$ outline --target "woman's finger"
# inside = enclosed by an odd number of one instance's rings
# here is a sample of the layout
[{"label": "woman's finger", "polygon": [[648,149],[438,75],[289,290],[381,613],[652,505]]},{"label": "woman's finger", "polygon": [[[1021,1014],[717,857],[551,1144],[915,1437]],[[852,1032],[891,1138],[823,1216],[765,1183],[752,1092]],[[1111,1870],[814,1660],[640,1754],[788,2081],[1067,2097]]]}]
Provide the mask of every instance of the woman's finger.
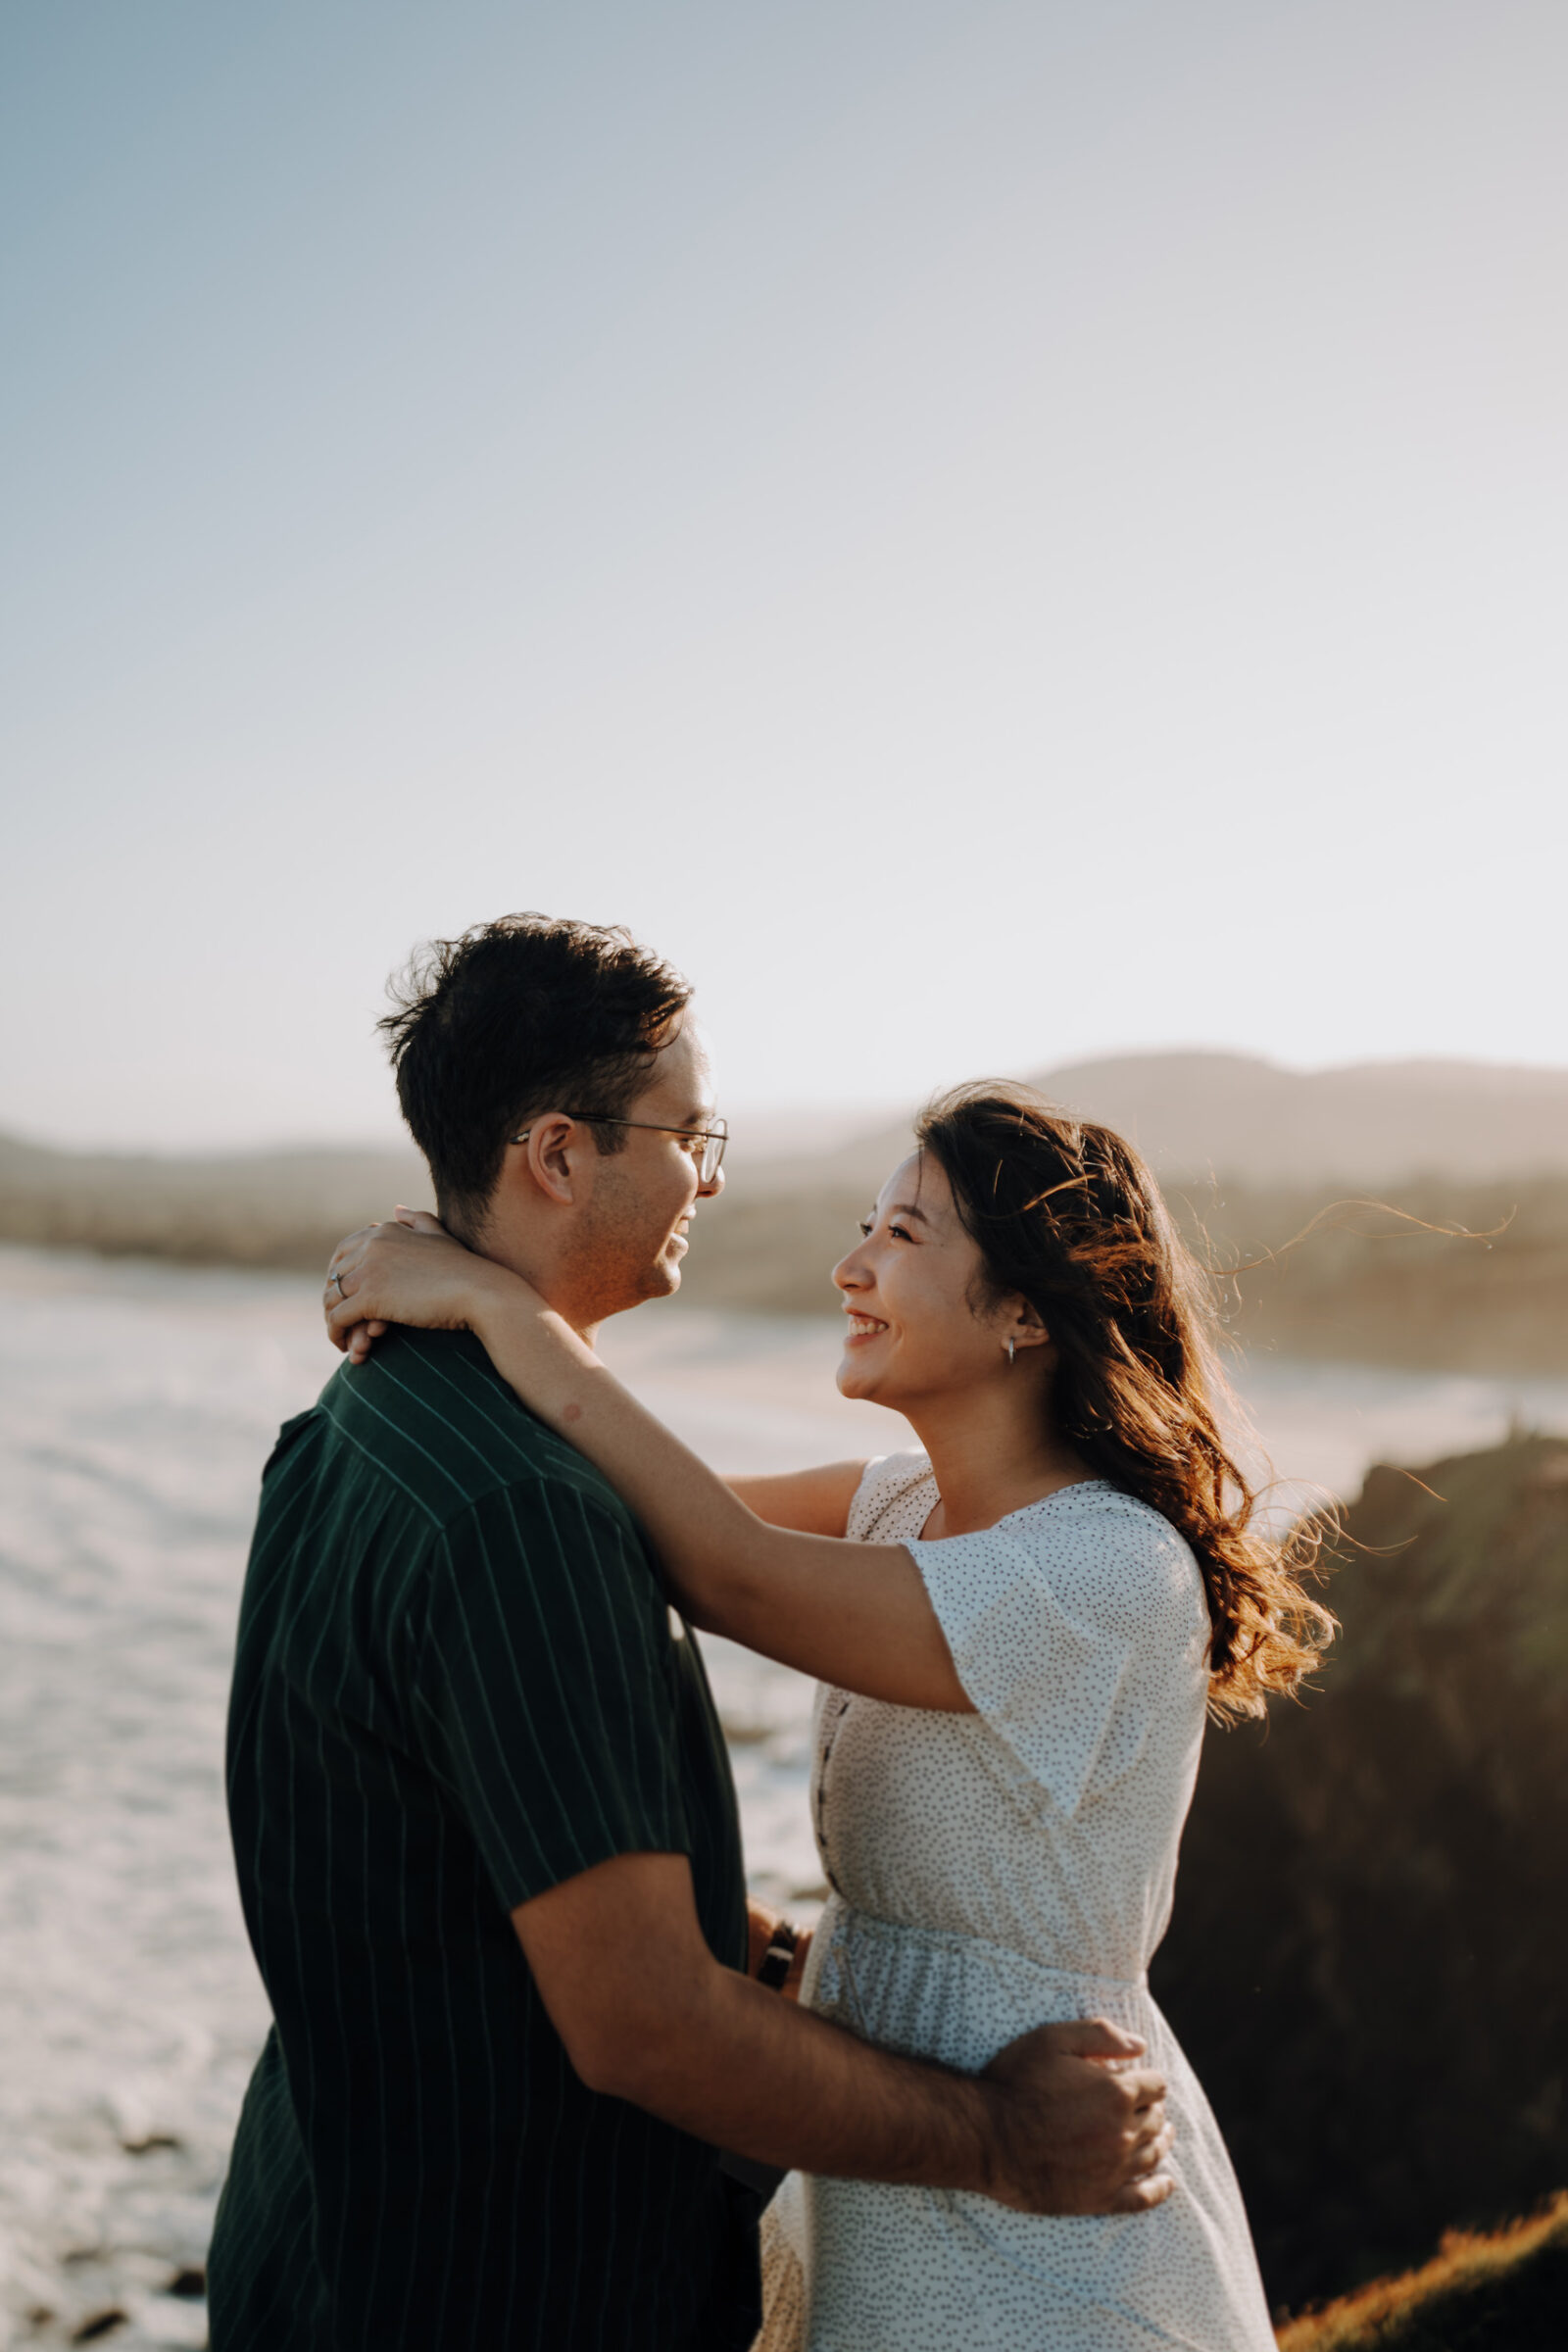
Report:
[{"label": "woman's finger", "polygon": [[353,1258],[379,1230],[378,1222],[372,1222],[343,1237],[332,1251],[328,1266],[338,1265]]},{"label": "woman's finger", "polygon": [[395,1210],[395,1221],[413,1231],[437,1238],[451,1238],[441,1221],[429,1211],[411,1209],[400,1203]]},{"label": "woman's finger", "polygon": [[357,1308],[351,1298],[346,1295],[327,1305],[326,1318],[329,1330],[346,1334],[365,1319],[363,1307]]},{"label": "woman's finger", "polygon": [[[462,1266],[468,1254],[429,1212],[402,1209],[397,1219],[362,1229],[339,1244],[333,1252],[322,1303],[329,1332],[343,1345],[349,1345],[349,1336],[361,1323],[377,1323],[380,1331],[387,1329],[389,1304],[399,1315],[403,1306],[413,1307],[415,1320],[421,1320],[417,1303],[433,1292],[430,1303],[444,1307],[453,1265]],[[438,1327],[448,1327],[439,1311],[433,1319]],[[355,1361],[363,1360],[363,1351],[355,1350]]]}]

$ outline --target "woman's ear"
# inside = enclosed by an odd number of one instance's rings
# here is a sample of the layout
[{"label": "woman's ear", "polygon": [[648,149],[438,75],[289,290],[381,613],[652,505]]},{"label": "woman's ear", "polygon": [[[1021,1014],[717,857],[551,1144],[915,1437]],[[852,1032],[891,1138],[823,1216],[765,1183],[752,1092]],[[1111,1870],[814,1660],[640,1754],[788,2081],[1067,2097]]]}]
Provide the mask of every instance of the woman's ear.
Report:
[{"label": "woman's ear", "polygon": [[1040,1314],[1030,1301],[1020,1296],[1010,1301],[1004,1328],[1004,1344],[1010,1340],[1015,1349],[1050,1346],[1050,1334]]}]

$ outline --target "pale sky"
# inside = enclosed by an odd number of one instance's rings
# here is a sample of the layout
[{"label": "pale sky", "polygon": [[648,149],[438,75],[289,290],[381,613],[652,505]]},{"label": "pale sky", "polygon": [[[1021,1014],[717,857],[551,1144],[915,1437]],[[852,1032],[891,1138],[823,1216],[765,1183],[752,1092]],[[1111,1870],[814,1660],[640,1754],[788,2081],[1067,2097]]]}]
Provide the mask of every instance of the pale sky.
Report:
[{"label": "pale sky", "polygon": [[392,1134],[391,1089],[371,1030],[384,976],[416,939],[523,906],[631,924],[697,982],[729,1105],[899,1103],[953,1078],[1163,1043],[1232,1046],[1305,1064],[1418,1053],[1568,1063],[1563,967],[1568,606],[1568,11],[1559,0],[555,0],[15,1],[0,21],[4,448],[0,1127],[71,1142],[177,1147]]}]

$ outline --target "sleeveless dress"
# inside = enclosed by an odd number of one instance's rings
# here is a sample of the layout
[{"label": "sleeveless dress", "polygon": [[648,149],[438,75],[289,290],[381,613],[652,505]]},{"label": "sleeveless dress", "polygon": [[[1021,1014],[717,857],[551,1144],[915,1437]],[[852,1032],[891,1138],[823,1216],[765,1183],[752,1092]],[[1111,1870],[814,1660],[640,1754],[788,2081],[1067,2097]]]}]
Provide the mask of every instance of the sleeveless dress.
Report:
[{"label": "sleeveless dress", "polygon": [[1180,1834],[1195,1784],[1204,1721],[1208,1621],[1200,1575],[1187,1544],[1155,1511],[1098,1480],[1061,1491],[971,1536],[919,1540],[938,1495],[924,1455],[900,1453],[869,1463],[848,1518],[851,1538],[906,1544],[921,1574],[976,1715],[904,1709],[823,1686],[817,1703],[812,1808],[829,1897],[809,1954],[802,2000],[870,2041],[974,2072],[1019,2034],[1044,2023],[1100,2015],[1140,2034],[1167,2082],[1175,2192],[1152,2213],[1088,2218],[1026,2216],[977,2194],[788,2175],[765,2217],[763,2352],[1274,2352],[1275,2341],[1234,2172],[1202,2090],[1147,1987],[1147,1965],[1169,1920]]}]

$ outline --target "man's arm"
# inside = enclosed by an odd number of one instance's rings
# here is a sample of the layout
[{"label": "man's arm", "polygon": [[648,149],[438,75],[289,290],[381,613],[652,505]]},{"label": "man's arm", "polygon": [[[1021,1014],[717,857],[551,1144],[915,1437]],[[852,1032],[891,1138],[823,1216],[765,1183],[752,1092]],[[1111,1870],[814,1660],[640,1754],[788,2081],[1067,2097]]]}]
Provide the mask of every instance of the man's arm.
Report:
[{"label": "man's arm", "polygon": [[1163,2201],[1173,2183],[1159,2169],[1169,2142],[1159,2077],[1129,2065],[1143,2044],[1099,2020],[1044,2028],[1008,2047],[981,2077],[967,2077],[872,2047],[715,1962],[701,1936],[687,1859],[676,1854],[624,1854],[560,1884],[513,1912],[523,1952],[575,2071],[592,2089],[633,2102],[696,2136],[760,2163],[838,2176],[978,2191],[1021,2210],[1070,2214],[1141,2211]]}]

